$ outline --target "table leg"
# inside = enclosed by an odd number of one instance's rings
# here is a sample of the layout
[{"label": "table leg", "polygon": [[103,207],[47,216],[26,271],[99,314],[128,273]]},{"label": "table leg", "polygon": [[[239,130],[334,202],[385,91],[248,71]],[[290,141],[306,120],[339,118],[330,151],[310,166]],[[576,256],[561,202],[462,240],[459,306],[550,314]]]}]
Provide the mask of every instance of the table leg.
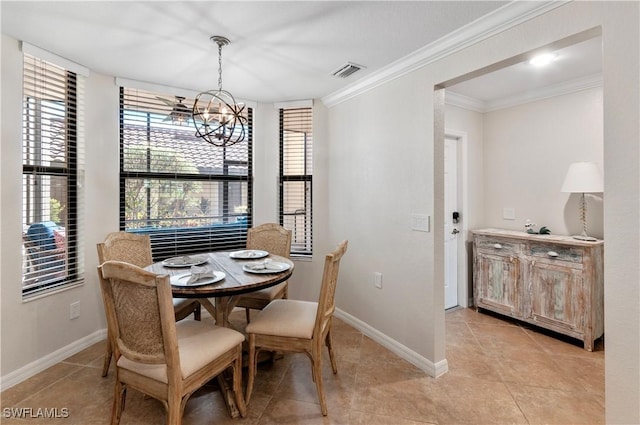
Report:
[{"label": "table leg", "polygon": [[[232,382],[233,382],[233,377],[229,370],[226,370],[217,376],[217,381],[231,417],[236,418],[240,416],[239,410],[237,408],[235,401]],[[238,296],[231,296],[229,297],[217,297],[215,300],[215,313],[213,316],[217,325],[219,326],[230,327],[229,316],[238,301]]]},{"label": "table leg", "polygon": [[217,310],[216,308],[211,302],[208,298],[197,298],[198,302],[206,309],[213,318],[217,318]]}]

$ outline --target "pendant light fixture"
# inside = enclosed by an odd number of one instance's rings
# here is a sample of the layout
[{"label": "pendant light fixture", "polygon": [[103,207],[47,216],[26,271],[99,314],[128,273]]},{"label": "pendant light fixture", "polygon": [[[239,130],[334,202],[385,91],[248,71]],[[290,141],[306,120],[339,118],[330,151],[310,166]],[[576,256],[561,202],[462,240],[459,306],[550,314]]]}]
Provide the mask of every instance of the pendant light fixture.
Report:
[{"label": "pendant light fixture", "polygon": [[231,146],[244,140],[248,121],[244,114],[245,104],[237,104],[231,93],[222,89],[222,47],[229,44],[229,40],[222,36],[211,36],[210,40],[218,45],[218,89],[206,91],[197,95],[192,111],[192,115],[196,129],[196,136],[215,146],[222,147]]}]

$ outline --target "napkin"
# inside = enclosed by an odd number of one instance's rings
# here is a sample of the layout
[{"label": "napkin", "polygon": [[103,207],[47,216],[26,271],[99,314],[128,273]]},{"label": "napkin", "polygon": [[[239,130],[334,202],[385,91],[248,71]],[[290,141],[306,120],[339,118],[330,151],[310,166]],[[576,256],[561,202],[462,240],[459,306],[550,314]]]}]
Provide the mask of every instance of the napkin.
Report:
[{"label": "napkin", "polygon": [[273,270],[281,270],[281,267],[275,264],[273,264],[271,259],[266,259],[263,261],[254,263],[250,266],[252,270],[266,270],[264,269]]},{"label": "napkin", "polygon": [[200,280],[208,278],[214,278],[215,276],[214,271],[205,266],[206,267],[191,266],[190,271],[191,276],[186,283],[187,285],[195,283]]}]

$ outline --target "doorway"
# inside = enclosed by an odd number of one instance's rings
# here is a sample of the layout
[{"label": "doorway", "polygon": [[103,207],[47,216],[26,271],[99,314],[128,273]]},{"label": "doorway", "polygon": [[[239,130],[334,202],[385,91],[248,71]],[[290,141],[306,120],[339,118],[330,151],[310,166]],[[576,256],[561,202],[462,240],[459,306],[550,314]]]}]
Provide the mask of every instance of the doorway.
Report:
[{"label": "doorway", "polygon": [[466,187],[465,181],[466,159],[466,145],[467,137],[465,133],[452,130],[445,130],[444,153],[444,241],[445,263],[444,277],[445,295],[444,306],[445,310],[457,307],[468,307],[466,286],[467,263],[464,238],[466,227],[465,215]]}]

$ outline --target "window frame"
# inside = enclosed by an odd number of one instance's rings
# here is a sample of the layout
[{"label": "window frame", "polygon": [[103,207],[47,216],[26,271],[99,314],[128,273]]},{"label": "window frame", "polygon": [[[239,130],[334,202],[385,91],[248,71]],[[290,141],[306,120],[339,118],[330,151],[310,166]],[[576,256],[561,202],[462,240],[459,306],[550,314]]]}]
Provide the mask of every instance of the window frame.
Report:
[{"label": "window frame", "polygon": [[[292,257],[309,258],[313,255],[313,155],[313,109],[312,105],[296,105],[288,107],[279,108],[279,201],[278,212],[280,225],[292,231],[292,244],[291,253]],[[302,182],[305,186],[303,203],[308,206],[309,212],[303,211],[304,221],[302,242],[298,242],[297,225],[291,226],[286,222],[285,216],[293,214],[285,212],[285,201],[287,197],[286,184],[295,182]],[[288,158],[285,152],[287,148],[287,139],[285,135],[287,131],[295,131],[286,128],[286,114],[305,113],[299,111],[306,111],[309,115],[308,119],[303,120],[303,124],[311,129],[310,134],[305,133],[304,140],[304,155],[300,158]],[[286,174],[287,159],[301,161],[304,165],[302,174]],[[304,249],[297,248],[302,244]]]},{"label": "window frame", "polygon": [[[42,58],[33,46],[23,46],[22,175],[22,191],[23,263],[21,271],[23,299],[37,296],[81,283],[85,275],[81,257],[82,241],[79,237],[81,225],[82,195],[80,191],[82,152],[81,154],[83,74],[59,65],[49,59],[52,55]],[[64,236],[55,242],[54,248],[45,239],[58,238],[60,233],[30,232],[34,224],[53,225],[51,207],[44,207],[46,201],[51,202],[50,190],[46,199],[37,193],[45,182],[41,177],[63,178],[65,182],[62,189],[65,193]],[[44,155],[50,155],[43,146],[48,134],[58,130],[52,125],[56,118],[51,111],[57,109],[57,104],[62,112],[57,118],[63,120],[63,133],[64,165],[38,163]],[[64,101],[43,94],[50,91],[64,96]],[[60,79],[64,79],[64,89],[59,86]],[[59,230],[60,223],[55,223]]]},{"label": "window frame", "polygon": [[[132,171],[125,170],[125,123],[126,119],[125,104],[126,90],[135,90],[159,96],[176,97],[170,94],[153,92],[120,86],[119,113],[120,111],[119,172],[120,187],[119,196],[119,230],[135,233],[145,233],[151,235],[152,249],[154,261],[162,260],[172,256],[221,250],[241,249],[246,246],[246,231],[252,225],[253,179],[253,149],[252,145],[253,123],[253,108],[247,108],[248,124],[246,140],[242,142],[247,144],[247,161],[227,159],[227,150],[233,150],[235,146],[229,148],[213,146],[195,136],[195,130],[190,120],[193,137],[190,141],[202,144],[202,149],[222,150],[222,173],[182,173],[153,171],[149,169]],[[148,231],[143,229],[131,229],[126,218],[126,179],[143,179],[151,181],[176,182],[190,182],[208,184],[222,183],[221,224],[218,228],[203,227],[174,226],[169,228],[153,227]],[[229,196],[230,183],[246,183],[246,211],[241,213],[230,211]],[[149,108],[145,123],[149,146],[156,147],[160,145],[152,145],[153,134],[164,134],[162,130],[152,124],[151,114],[157,113]],[[228,173],[228,169],[235,166],[246,167],[247,175]],[[159,222],[160,218],[152,218],[147,211],[148,222]],[[152,152],[147,150],[147,163],[151,164]],[[188,103],[194,100],[181,97],[183,102]],[[180,242],[188,239],[190,243],[180,246]],[[167,229],[176,231],[172,234]]]}]

